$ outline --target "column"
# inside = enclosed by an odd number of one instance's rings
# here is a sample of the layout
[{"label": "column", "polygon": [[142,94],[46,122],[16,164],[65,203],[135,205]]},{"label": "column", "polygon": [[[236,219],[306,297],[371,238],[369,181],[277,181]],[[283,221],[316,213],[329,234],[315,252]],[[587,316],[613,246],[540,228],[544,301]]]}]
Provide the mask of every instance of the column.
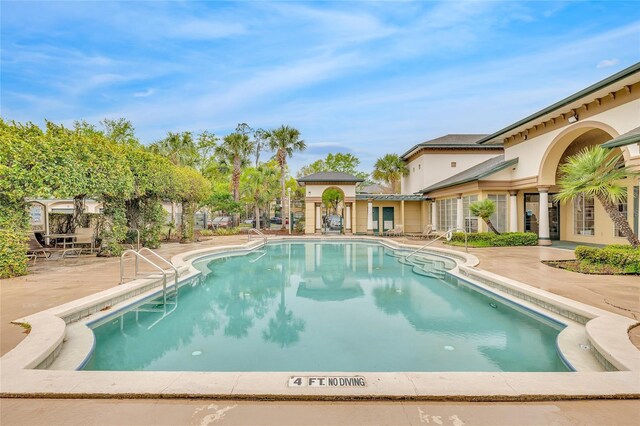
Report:
[{"label": "column", "polygon": [[464,229],[464,218],[463,203],[462,194],[458,194],[458,196],[456,202],[456,227],[463,229]]},{"label": "column", "polygon": [[373,209],[372,200],[368,200],[367,220],[367,234],[373,234]]},{"label": "column", "polygon": [[345,214],[345,233],[350,233],[352,232],[351,225],[351,203],[347,203],[345,209],[346,213]]},{"label": "column", "polygon": [[315,211],[315,231],[316,233],[320,233],[322,228],[322,223],[321,208],[319,204],[316,204]]},{"label": "column", "polygon": [[551,245],[550,237],[549,220],[549,209],[548,188],[547,187],[543,188],[539,188],[539,195],[540,201],[538,222],[539,220],[539,245]]},{"label": "column", "polygon": [[401,200],[400,210],[401,214],[401,221],[402,229],[403,233],[406,233],[405,211],[405,201],[403,200]]},{"label": "column", "polygon": [[357,230],[357,220],[356,222],[357,214],[357,201],[354,201],[351,206],[352,207],[351,211],[352,217],[351,216],[352,229],[352,233],[356,234]]},{"label": "column", "polygon": [[437,222],[437,209],[436,200],[432,200],[431,205],[431,220],[432,228],[434,231],[438,229]]},{"label": "column", "polygon": [[518,232],[518,220],[517,197],[517,191],[510,191],[509,212],[510,213],[509,218],[509,232]]}]

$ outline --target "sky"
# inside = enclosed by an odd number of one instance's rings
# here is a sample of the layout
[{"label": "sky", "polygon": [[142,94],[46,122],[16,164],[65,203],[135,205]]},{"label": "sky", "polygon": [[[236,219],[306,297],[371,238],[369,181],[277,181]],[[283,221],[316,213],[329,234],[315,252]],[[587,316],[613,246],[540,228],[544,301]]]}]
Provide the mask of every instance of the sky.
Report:
[{"label": "sky", "polygon": [[638,2],[506,2],[411,2],[157,2],[55,2],[0,2],[0,114],[4,120],[29,121],[42,125],[45,119],[69,125],[78,119],[96,123],[105,118],[126,118],[132,121],[140,139],[145,145],[162,138],[169,131],[210,131],[221,137],[233,131],[239,122],[267,130],[285,124],[298,128],[309,149],[290,160],[292,172],[331,152],[352,153],[360,158],[362,171],[370,171],[376,159],[389,152],[401,154],[417,143],[449,133],[491,133],[639,61],[640,57],[640,8]]}]

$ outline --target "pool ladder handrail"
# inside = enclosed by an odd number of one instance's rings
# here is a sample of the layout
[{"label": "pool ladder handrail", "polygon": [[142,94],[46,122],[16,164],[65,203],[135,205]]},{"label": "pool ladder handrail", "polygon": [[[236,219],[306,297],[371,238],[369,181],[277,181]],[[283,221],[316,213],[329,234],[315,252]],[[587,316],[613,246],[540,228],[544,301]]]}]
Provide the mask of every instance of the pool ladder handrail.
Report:
[{"label": "pool ladder handrail", "polygon": [[[126,249],[120,257],[120,285],[124,283],[124,258],[129,254],[133,254],[136,260],[135,264],[135,268],[136,276],[138,275],[138,258],[142,259],[151,265],[162,273],[163,279],[163,303],[166,304],[167,296],[167,274],[165,270],[135,250],[131,249]],[[177,282],[177,273],[176,275],[176,284]],[[156,254],[156,256],[160,256]]]},{"label": "pool ladder handrail", "polygon": [[266,245],[267,241],[267,236],[259,230],[255,228],[249,228],[247,232],[249,242],[251,240],[251,236],[252,232],[262,237],[265,245]]},{"label": "pool ladder handrail", "polygon": [[465,249],[468,253],[468,246],[467,231],[463,228],[455,227],[450,229],[444,233],[438,236],[417,249],[413,251],[403,259],[408,260],[411,256],[416,254],[425,248],[429,246],[434,243],[440,239],[447,237],[455,231],[462,231],[465,236]]}]

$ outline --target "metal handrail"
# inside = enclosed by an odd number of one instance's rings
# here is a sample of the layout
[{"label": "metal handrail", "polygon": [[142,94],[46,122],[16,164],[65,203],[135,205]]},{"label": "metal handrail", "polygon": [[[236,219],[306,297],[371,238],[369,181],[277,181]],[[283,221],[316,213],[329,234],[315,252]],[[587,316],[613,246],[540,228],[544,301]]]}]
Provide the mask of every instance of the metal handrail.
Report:
[{"label": "metal handrail", "polygon": [[251,239],[251,234],[252,232],[255,233],[263,238],[265,245],[267,242],[267,236],[259,230],[255,228],[249,228],[247,232],[249,242]]},{"label": "metal handrail", "polygon": [[416,254],[428,246],[434,243],[438,240],[446,237],[451,234],[455,231],[462,231],[465,236],[465,249],[468,253],[468,248],[467,231],[463,228],[459,227],[455,227],[450,229],[444,233],[438,236],[433,240],[430,241],[424,245],[417,249],[412,252],[404,258],[406,260],[413,255]]},{"label": "metal handrail", "polygon": [[[154,251],[147,247],[142,247],[142,248],[138,250],[138,253],[145,251],[153,255],[157,258],[161,260],[166,264],[170,266],[170,268],[174,270],[175,276],[175,289],[177,292],[178,277],[179,273],[177,268],[168,260],[158,254]],[[138,270],[136,270],[136,275],[138,272]]]},{"label": "metal handrail", "polygon": [[[166,303],[166,290],[167,276],[165,270],[133,249],[129,249],[124,251],[120,258],[120,284],[123,284],[124,274],[124,257],[128,254],[133,254],[138,258],[142,259],[157,269],[162,273],[163,277],[163,303],[167,304]],[[136,273],[137,276],[137,270]]]}]

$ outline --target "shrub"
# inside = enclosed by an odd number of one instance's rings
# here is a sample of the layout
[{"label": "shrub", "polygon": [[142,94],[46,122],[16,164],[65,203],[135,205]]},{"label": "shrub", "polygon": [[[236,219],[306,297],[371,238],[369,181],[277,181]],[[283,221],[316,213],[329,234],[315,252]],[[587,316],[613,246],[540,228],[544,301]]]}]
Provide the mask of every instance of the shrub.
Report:
[{"label": "shrub", "polygon": [[[523,246],[534,246],[538,244],[538,236],[534,233],[524,233],[520,232],[497,234],[490,232],[486,232],[484,233],[471,233],[467,234],[467,240],[470,246],[481,247]],[[465,234],[460,232],[453,234],[450,244],[455,245],[463,245],[465,240]]]},{"label": "shrub", "polygon": [[585,246],[578,246],[575,250],[575,255],[578,261],[596,265],[607,265],[620,268],[625,273],[636,274],[640,274],[640,249],[636,249],[629,245],[612,245],[601,248]]},{"label": "shrub", "polygon": [[220,228],[213,230],[203,230],[199,231],[200,236],[221,236],[236,235],[240,233],[240,227],[234,227],[230,228]]}]

